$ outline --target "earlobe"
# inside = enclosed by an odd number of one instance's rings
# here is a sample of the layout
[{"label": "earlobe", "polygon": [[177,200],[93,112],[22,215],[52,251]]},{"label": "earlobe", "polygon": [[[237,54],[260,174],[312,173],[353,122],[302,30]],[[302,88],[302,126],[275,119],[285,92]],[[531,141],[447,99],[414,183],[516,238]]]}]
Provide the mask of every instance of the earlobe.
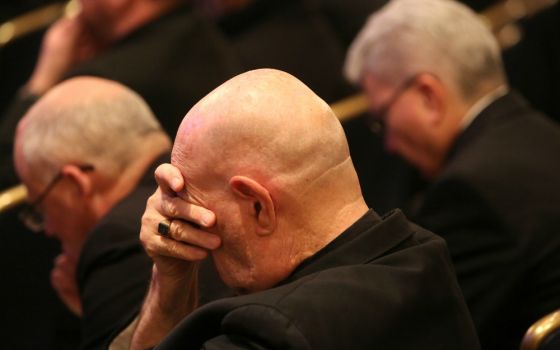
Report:
[{"label": "earlobe", "polygon": [[249,202],[246,209],[251,212],[248,214],[253,217],[257,226],[257,232],[261,235],[267,235],[273,233],[276,227],[276,215],[273,201],[269,191],[262,185],[250,178],[243,176],[235,176],[231,178],[229,183],[232,190],[236,195]]},{"label": "earlobe", "polygon": [[92,179],[83,171],[77,166],[72,164],[68,164],[63,166],[61,171],[63,175],[69,179],[75,184],[78,191],[81,195],[85,196],[89,196],[93,193],[93,188]]}]

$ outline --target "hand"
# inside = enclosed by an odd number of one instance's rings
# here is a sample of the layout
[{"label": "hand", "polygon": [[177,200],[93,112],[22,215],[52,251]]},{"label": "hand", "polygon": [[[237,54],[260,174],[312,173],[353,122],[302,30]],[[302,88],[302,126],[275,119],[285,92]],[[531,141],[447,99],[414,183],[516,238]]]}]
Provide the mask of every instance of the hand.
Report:
[{"label": "hand", "polygon": [[[208,251],[219,247],[221,243],[219,236],[206,232],[203,228],[209,228],[216,224],[216,218],[213,212],[189,202],[177,195],[185,188],[184,180],[179,170],[170,164],[163,164],[156,169],[155,176],[159,186],[156,192],[149,199],[142,220],[140,239],[147,253],[154,261],[152,280],[130,344],[130,349],[143,349],[155,346],[187,315],[197,307],[198,299],[197,273],[199,261],[207,257]],[[157,232],[158,224],[165,219],[172,219],[169,235],[164,237]],[[192,225],[197,224],[200,229]]]},{"label": "hand", "polygon": [[99,51],[101,46],[96,44],[89,32],[83,20],[78,16],[71,18],[63,18],[54,23],[48,30],[44,36],[41,49],[37,63],[31,77],[26,85],[27,92],[37,95],[41,95],[60,81],[67,72],[74,66],[91,58]]},{"label": "hand", "polygon": [[57,256],[54,262],[54,266],[51,272],[51,284],[64,304],[77,316],[82,316],[82,306],[78,288],[75,275],[76,271],[76,262],[71,259],[70,257],[63,253]]},{"label": "hand", "polygon": [[[169,277],[182,278],[189,270],[192,274],[193,264],[206,258],[209,250],[218,248],[221,243],[219,236],[205,231],[202,229],[212,227],[216,220],[214,213],[204,208],[188,202],[176,195],[184,189],[184,180],[179,170],[170,164],[163,164],[157,168],[155,175],[159,188],[148,200],[146,210],[143,216],[140,239],[147,253],[154,261],[159,277]],[[172,219],[169,235],[164,237],[157,232],[158,224],[165,219]],[[200,229],[192,224],[198,225]]]}]

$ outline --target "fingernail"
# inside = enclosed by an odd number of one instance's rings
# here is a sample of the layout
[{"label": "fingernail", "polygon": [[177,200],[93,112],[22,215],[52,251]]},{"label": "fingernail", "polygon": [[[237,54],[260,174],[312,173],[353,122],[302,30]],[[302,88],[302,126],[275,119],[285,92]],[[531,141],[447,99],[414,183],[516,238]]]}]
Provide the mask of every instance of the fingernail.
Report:
[{"label": "fingernail", "polygon": [[177,178],[173,178],[172,181],[172,186],[175,191],[179,191],[181,188],[180,189],[181,184],[181,180]]},{"label": "fingernail", "polygon": [[209,214],[204,214],[201,219],[201,224],[202,222],[203,226],[208,227],[212,225],[213,219],[213,215]]}]

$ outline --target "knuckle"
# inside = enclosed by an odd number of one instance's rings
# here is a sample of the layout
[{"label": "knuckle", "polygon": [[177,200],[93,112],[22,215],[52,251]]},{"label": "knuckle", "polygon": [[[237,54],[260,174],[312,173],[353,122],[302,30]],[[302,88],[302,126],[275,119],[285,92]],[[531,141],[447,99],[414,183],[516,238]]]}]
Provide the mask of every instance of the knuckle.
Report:
[{"label": "knuckle", "polygon": [[148,198],[147,202],[147,205],[154,205],[156,201],[157,192],[153,194]]},{"label": "knuckle", "polygon": [[177,205],[171,200],[167,200],[169,201],[165,201],[162,203],[165,207],[165,210],[169,216],[174,217],[178,217],[179,215],[179,211]]},{"label": "knuckle", "polygon": [[175,237],[180,240],[184,240],[186,237],[186,231],[184,225],[179,222],[175,221],[173,221],[171,227],[170,226],[170,231],[173,232]]}]

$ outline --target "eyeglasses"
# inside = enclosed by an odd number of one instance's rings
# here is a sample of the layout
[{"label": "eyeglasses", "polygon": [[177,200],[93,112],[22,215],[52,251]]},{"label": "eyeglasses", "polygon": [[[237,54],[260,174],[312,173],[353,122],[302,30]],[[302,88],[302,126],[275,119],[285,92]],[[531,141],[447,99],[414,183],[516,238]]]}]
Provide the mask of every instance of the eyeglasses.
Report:
[{"label": "eyeglasses", "polygon": [[[20,212],[19,217],[24,224],[27,228],[34,232],[41,232],[44,227],[44,219],[39,209],[39,206],[58,182],[64,178],[64,174],[60,170],[51,181],[47,185],[43,191],[39,194],[35,200],[28,205],[25,209]],[[81,171],[86,172],[90,172],[94,170],[94,166],[90,164],[86,164],[84,165],[79,165],[78,167]]]},{"label": "eyeglasses", "polygon": [[418,75],[414,75],[405,80],[402,84],[398,86],[392,96],[383,104],[378,108],[372,112],[373,117],[370,122],[369,126],[372,131],[377,134],[382,134],[385,128],[385,124],[388,114],[394,105],[400,98],[416,81]]}]

